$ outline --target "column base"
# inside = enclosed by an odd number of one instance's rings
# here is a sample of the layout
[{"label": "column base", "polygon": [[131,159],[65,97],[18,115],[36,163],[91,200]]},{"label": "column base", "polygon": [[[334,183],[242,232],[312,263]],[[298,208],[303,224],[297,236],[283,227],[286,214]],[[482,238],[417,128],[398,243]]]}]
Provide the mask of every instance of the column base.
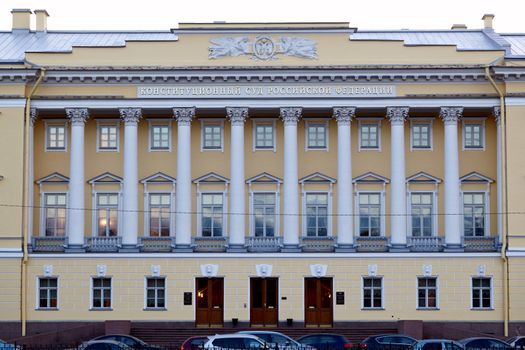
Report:
[{"label": "column base", "polygon": [[137,245],[129,244],[123,244],[118,250],[119,253],[137,253],[141,251]]},{"label": "column base", "polygon": [[65,249],[65,253],[85,253],[86,251],[86,249],[84,245],[80,244],[68,244]]},{"label": "column base", "polygon": [[450,252],[455,253],[459,253],[464,252],[464,247],[460,244],[445,244],[444,250],[443,251],[447,253]]},{"label": "column base", "polygon": [[189,244],[179,244],[172,247],[172,252],[181,253],[193,253],[194,251],[193,247]]},{"label": "column base", "polygon": [[391,245],[389,248],[389,252],[393,252],[400,253],[410,252],[410,250],[407,246],[406,244],[391,244]]},{"label": "column base", "polygon": [[335,252],[339,253],[356,252],[356,247],[352,244],[337,244],[336,249],[335,247]]},{"label": "column base", "polygon": [[229,244],[226,251],[228,252],[237,253],[243,253],[247,252],[247,250],[244,244]]},{"label": "column base", "polygon": [[297,253],[302,252],[302,250],[299,246],[298,244],[284,244],[281,250],[281,252],[286,253]]}]

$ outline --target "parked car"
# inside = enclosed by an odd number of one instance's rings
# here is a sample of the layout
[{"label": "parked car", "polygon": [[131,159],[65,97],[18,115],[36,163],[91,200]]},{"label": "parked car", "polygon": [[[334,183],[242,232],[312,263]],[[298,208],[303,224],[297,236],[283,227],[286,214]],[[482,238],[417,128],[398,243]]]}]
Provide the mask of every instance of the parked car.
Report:
[{"label": "parked car", "polygon": [[352,349],[353,345],[348,339],[342,335],[336,334],[324,333],[319,334],[313,334],[304,336],[297,339],[299,343],[311,346],[319,350],[345,350]]},{"label": "parked car", "polygon": [[230,334],[210,336],[208,341],[204,345],[204,349],[209,349],[218,350],[225,349],[223,350],[237,349],[266,350],[270,350],[271,348],[268,344],[261,339],[255,336],[248,334],[242,334],[236,333],[234,334]]},{"label": "parked car", "polygon": [[412,345],[411,350],[465,350],[464,345],[458,342],[450,340],[442,339],[429,339],[425,340],[418,341]]},{"label": "parked car", "polygon": [[485,337],[475,337],[471,338],[466,338],[458,341],[464,345],[466,350],[483,350],[487,349],[492,350],[513,350],[511,345],[501,340],[495,338]]},{"label": "parked car", "polygon": [[133,350],[132,348],[125,344],[117,341],[111,340],[91,340],[84,343],[79,346],[77,350]]},{"label": "parked car", "polygon": [[17,347],[13,344],[10,344],[0,339],[0,350],[15,350],[16,348]]},{"label": "parked car", "polygon": [[381,334],[377,335],[371,336],[363,340],[359,345],[361,350],[408,350],[411,346],[417,342],[417,340],[409,336],[397,334]]},{"label": "parked car", "polygon": [[516,337],[508,338],[506,342],[510,345],[516,349],[520,350],[525,349],[525,336],[514,336]]},{"label": "parked car", "polygon": [[299,343],[299,342],[281,333],[272,331],[241,331],[240,334],[250,334],[256,336],[264,341],[273,348],[277,348],[280,350],[316,350],[315,348],[309,345]]},{"label": "parked car", "polygon": [[209,340],[207,336],[194,336],[189,338],[184,341],[180,348],[180,350],[197,350],[204,349],[204,344]]},{"label": "parked car", "polygon": [[112,335],[105,335],[97,337],[91,340],[110,340],[122,343],[134,349],[147,350],[159,350],[160,346],[150,345],[146,343],[140,339],[129,335],[124,335],[114,334]]}]

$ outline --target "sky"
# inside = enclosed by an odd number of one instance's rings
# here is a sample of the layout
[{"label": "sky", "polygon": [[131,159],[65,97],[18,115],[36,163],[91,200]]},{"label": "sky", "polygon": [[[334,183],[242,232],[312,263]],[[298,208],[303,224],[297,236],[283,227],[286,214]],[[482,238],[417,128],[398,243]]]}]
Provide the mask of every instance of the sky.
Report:
[{"label": "sky", "polygon": [[495,14],[494,27],[497,32],[518,32],[525,33],[525,0],[256,0],[124,0],[0,0],[0,31],[11,30],[11,8],[46,9],[50,15],[48,22],[48,30],[168,30],[175,27],[181,22],[211,22],[216,21],[239,22],[306,22],[333,21],[350,22],[350,26],[362,29],[449,29],[454,24],[465,24],[472,29],[482,28],[481,16],[486,13]]}]

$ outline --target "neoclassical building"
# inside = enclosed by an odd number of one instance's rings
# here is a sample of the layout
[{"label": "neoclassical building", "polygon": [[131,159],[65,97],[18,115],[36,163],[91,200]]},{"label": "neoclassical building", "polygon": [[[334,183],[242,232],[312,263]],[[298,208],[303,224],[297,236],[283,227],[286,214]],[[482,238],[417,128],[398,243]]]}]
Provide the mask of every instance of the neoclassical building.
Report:
[{"label": "neoclassical building", "polygon": [[[14,9],[12,30],[0,33],[0,260],[2,271],[0,287],[0,338],[12,338],[112,320],[128,320],[132,330],[145,322],[216,328],[240,324],[244,327],[349,327],[365,320],[371,327],[406,328],[426,337],[479,333],[515,334],[524,326],[525,216],[524,138],[521,131],[525,125],[525,34],[500,34],[493,29],[493,15],[484,15],[481,30],[455,25],[449,30],[362,31],[345,23],[184,23],[168,31],[100,32],[47,30],[47,11]],[[29,26],[34,11],[36,28]]]}]

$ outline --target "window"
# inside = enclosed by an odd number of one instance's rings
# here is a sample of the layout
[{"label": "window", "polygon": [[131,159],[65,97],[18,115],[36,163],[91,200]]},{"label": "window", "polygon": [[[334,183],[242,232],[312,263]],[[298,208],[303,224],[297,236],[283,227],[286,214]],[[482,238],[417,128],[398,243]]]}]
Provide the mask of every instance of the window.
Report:
[{"label": "window", "polygon": [[433,219],[432,215],[433,211],[433,193],[411,193],[411,208],[412,228],[412,236],[417,237],[427,236],[432,236],[433,232]]},{"label": "window", "polygon": [[381,194],[377,193],[359,193],[359,235],[363,237],[364,236],[381,236],[381,200],[380,198]]},{"label": "window", "polygon": [[164,277],[147,277],[146,280],[146,308],[165,308],[165,297],[166,285]]},{"label": "window", "polygon": [[432,149],[432,123],[415,123],[411,125],[412,137],[411,142],[412,140],[412,149]]},{"label": "window", "polygon": [[171,202],[171,198],[170,194],[156,194],[149,194],[149,236],[153,237],[166,236],[170,235]]},{"label": "window", "polygon": [[98,151],[118,151],[118,135],[119,129],[118,125],[106,125],[102,124],[98,126]]},{"label": "window", "polygon": [[492,307],[492,303],[491,278],[489,277],[473,277],[472,280],[472,307],[475,309],[483,309]]},{"label": "window", "polygon": [[327,149],[327,123],[307,123],[307,130],[306,128],[307,136],[306,144],[308,149],[313,150],[319,149],[323,150]]},{"label": "window", "polygon": [[368,309],[378,308],[382,308],[382,277],[363,277],[363,308]]},{"label": "window", "polygon": [[432,309],[437,308],[437,277],[419,277],[417,283],[418,281],[418,308]]},{"label": "window", "polygon": [[110,309],[112,302],[112,282],[111,278],[101,277],[92,278],[92,308],[103,309]]},{"label": "window", "polygon": [[463,203],[464,225],[464,236],[485,236],[485,193],[463,193]]},{"label": "window", "polygon": [[38,309],[54,309],[58,307],[58,278],[42,278],[42,277],[38,279]]},{"label": "window", "polygon": [[254,149],[259,150],[269,150],[267,149],[274,150],[275,148],[275,137],[274,126],[273,122],[266,123],[262,123],[256,122],[254,129]]},{"label": "window", "polygon": [[65,236],[66,228],[66,194],[62,193],[49,193],[44,195],[45,205],[44,209],[45,221],[45,236]]},{"label": "window", "polygon": [[254,193],[253,198],[254,231],[254,236],[259,237],[275,237],[275,213],[276,209],[275,202],[275,193]]},{"label": "window", "polygon": [[57,151],[66,151],[66,124],[46,124],[46,150]]},{"label": "window", "polygon": [[484,123],[480,122],[479,123],[467,122],[463,122],[463,137],[464,149],[484,149]]},{"label": "window", "polygon": [[98,232],[98,236],[118,236],[118,193],[101,193],[97,195],[97,212]]},{"label": "window", "polygon": [[360,149],[371,149],[376,150],[380,149],[380,132],[379,123],[361,123],[359,126],[360,145]]},{"label": "window", "polygon": [[328,194],[324,193],[323,194],[317,193],[306,193],[306,236],[328,236],[328,230],[327,226],[328,222]]},{"label": "window", "polygon": [[217,124],[203,123],[202,130],[202,149],[209,150],[222,150],[223,146],[222,137],[222,124]]},{"label": "window", "polygon": [[215,237],[222,236],[223,232],[223,193],[216,193],[212,194],[208,193],[206,194],[202,194],[202,236],[207,237],[213,236]]},{"label": "window", "polygon": [[167,150],[169,151],[171,147],[170,136],[170,129],[169,125],[150,125],[150,150],[158,151]]}]

